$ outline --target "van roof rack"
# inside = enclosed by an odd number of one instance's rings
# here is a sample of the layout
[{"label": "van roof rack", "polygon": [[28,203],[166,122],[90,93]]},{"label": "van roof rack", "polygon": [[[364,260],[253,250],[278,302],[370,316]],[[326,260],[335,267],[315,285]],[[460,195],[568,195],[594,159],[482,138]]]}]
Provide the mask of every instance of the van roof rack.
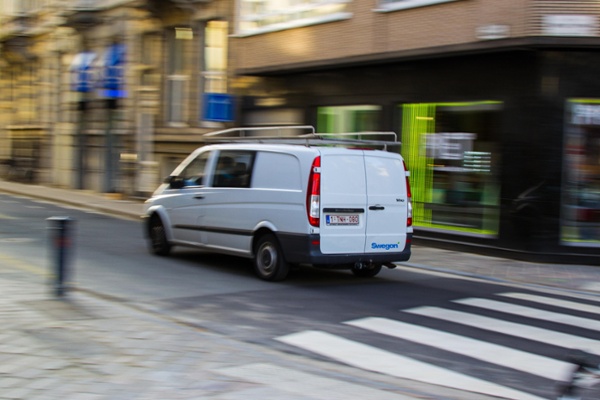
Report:
[{"label": "van roof rack", "polygon": [[[203,140],[207,142],[215,142],[219,143],[230,142],[291,144],[311,146],[334,146],[380,148],[387,151],[391,150],[391,148],[398,148],[402,145],[397,139],[397,134],[394,132],[374,132],[324,133],[316,133],[315,128],[309,125],[286,125],[284,126],[246,127],[232,128],[209,133],[203,135]],[[380,139],[383,137],[392,137],[392,140]],[[308,133],[293,133],[298,132],[309,131]],[[266,134],[275,131],[274,135]]]}]

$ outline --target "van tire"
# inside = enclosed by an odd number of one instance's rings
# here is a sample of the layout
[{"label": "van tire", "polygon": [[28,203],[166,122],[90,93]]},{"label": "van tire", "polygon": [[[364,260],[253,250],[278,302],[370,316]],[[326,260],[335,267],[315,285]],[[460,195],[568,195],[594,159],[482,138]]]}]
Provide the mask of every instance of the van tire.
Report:
[{"label": "van tire", "polygon": [[254,270],[258,277],[267,281],[280,281],[286,278],[290,270],[290,266],[285,260],[277,239],[273,234],[264,234],[257,239],[254,251]]},{"label": "van tire", "polygon": [[171,250],[171,245],[168,241],[165,230],[164,226],[160,217],[154,215],[151,219],[149,227],[149,231],[150,249],[153,254],[161,256],[168,256]]},{"label": "van tire", "polygon": [[382,268],[382,264],[377,264],[367,268],[357,268],[353,266],[351,270],[354,275],[358,277],[364,277],[368,278],[376,276],[380,272]]}]

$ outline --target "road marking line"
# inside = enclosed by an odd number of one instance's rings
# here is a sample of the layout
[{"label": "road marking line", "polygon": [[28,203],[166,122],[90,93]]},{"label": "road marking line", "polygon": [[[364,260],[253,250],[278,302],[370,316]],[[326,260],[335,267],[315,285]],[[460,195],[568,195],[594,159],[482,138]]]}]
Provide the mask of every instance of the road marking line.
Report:
[{"label": "road marking line", "polygon": [[586,350],[586,351],[600,355],[600,341],[564,333],[521,324],[469,313],[435,307],[418,307],[404,310],[403,312],[424,316],[495,332],[561,347]]},{"label": "road marking line", "polygon": [[597,331],[600,331],[600,321],[594,320],[548,311],[497,301],[487,299],[475,298],[465,298],[467,299],[454,300],[455,303],[477,307],[526,317],[579,327]]},{"label": "road marking line", "polygon": [[37,266],[27,263],[15,258],[5,254],[0,253],[0,260],[5,266],[10,267],[21,270],[27,271],[35,274],[44,276],[48,275],[46,270]]},{"label": "road marking line", "polygon": [[500,293],[499,295],[515,299],[519,299],[542,304],[554,306],[562,308],[572,309],[577,311],[581,311],[591,313],[600,314],[600,306],[596,306],[587,304],[583,304],[578,302],[570,301],[523,293],[513,292],[515,293]]},{"label": "road marking line", "polygon": [[309,398],[348,399],[406,400],[416,400],[416,398],[376,389],[361,385],[335,379],[328,378],[288,368],[281,367],[273,364],[254,363],[245,365],[217,369],[216,372],[248,381],[265,385],[288,393],[301,394]]},{"label": "road marking line", "polygon": [[570,367],[569,363],[503,346],[490,343],[475,339],[404,322],[382,318],[370,317],[346,322],[344,323],[367,330],[396,338],[402,339],[470,357],[478,360],[554,380],[564,380]]},{"label": "road marking line", "polygon": [[473,392],[486,394],[518,400],[541,400],[541,398],[530,394],[462,374],[370,346],[320,331],[304,331],[297,333],[279,337],[276,340],[316,353],[355,367],[397,377]]}]

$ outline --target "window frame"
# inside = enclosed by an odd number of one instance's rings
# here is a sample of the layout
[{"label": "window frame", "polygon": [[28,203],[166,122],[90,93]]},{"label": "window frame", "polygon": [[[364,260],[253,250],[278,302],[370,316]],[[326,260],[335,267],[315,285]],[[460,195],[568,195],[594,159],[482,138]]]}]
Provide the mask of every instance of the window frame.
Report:
[{"label": "window frame", "polygon": [[[325,7],[329,6],[342,5],[344,10],[314,16],[297,18],[290,18],[283,21],[264,25],[257,28],[253,28],[249,29],[243,28],[243,24],[249,21],[259,21],[266,18],[283,17],[294,14],[295,8],[288,8],[289,11],[285,12],[273,10],[265,10],[263,13],[245,14],[243,8],[243,3],[250,0],[237,0],[237,22],[235,26],[235,37],[244,37],[308,26],[350,19],[354,15],[347,10],[352,1],[350,0],[312,0],[306,5],[302,4],[308,11],[317,7]],[[302,11],[296,11],[296,14],[302,14]]]},{"label": "window frame", "polygon": [[446,3],[458,1],[461,0],[389,0],[387,1],[383,0],[379,0],[378,7],[373,11],[380,12],[391,12],[409,9],[422,7]]}]

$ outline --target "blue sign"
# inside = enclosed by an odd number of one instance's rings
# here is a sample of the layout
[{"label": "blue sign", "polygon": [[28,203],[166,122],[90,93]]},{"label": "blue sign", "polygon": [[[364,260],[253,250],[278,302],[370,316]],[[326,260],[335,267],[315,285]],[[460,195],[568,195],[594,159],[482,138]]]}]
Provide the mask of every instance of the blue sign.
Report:
[{"label": "blue sign", "polygon": [[127,92],[124,88],[124,74],[126,50],[125,44],[120,43],[115,43],[110,46],[105,54],[103,76],[102,87],[104,96],[108,98],[123,98],[127,96]]},{"label": "blue sign", "polygon": [[71,77],[71,89],[78,92],[91,92],[94,88],[94,78],[93,63],[96,57],[96,53],[89,51],[79,53],[76,55],[70,67]]},{"label": "blue sign", "polygon": [[205,93],[203,100],[203,120],[207,121],[222,122],[230,122],[234,121],[234,99],[232,95],[220,93]]}]

